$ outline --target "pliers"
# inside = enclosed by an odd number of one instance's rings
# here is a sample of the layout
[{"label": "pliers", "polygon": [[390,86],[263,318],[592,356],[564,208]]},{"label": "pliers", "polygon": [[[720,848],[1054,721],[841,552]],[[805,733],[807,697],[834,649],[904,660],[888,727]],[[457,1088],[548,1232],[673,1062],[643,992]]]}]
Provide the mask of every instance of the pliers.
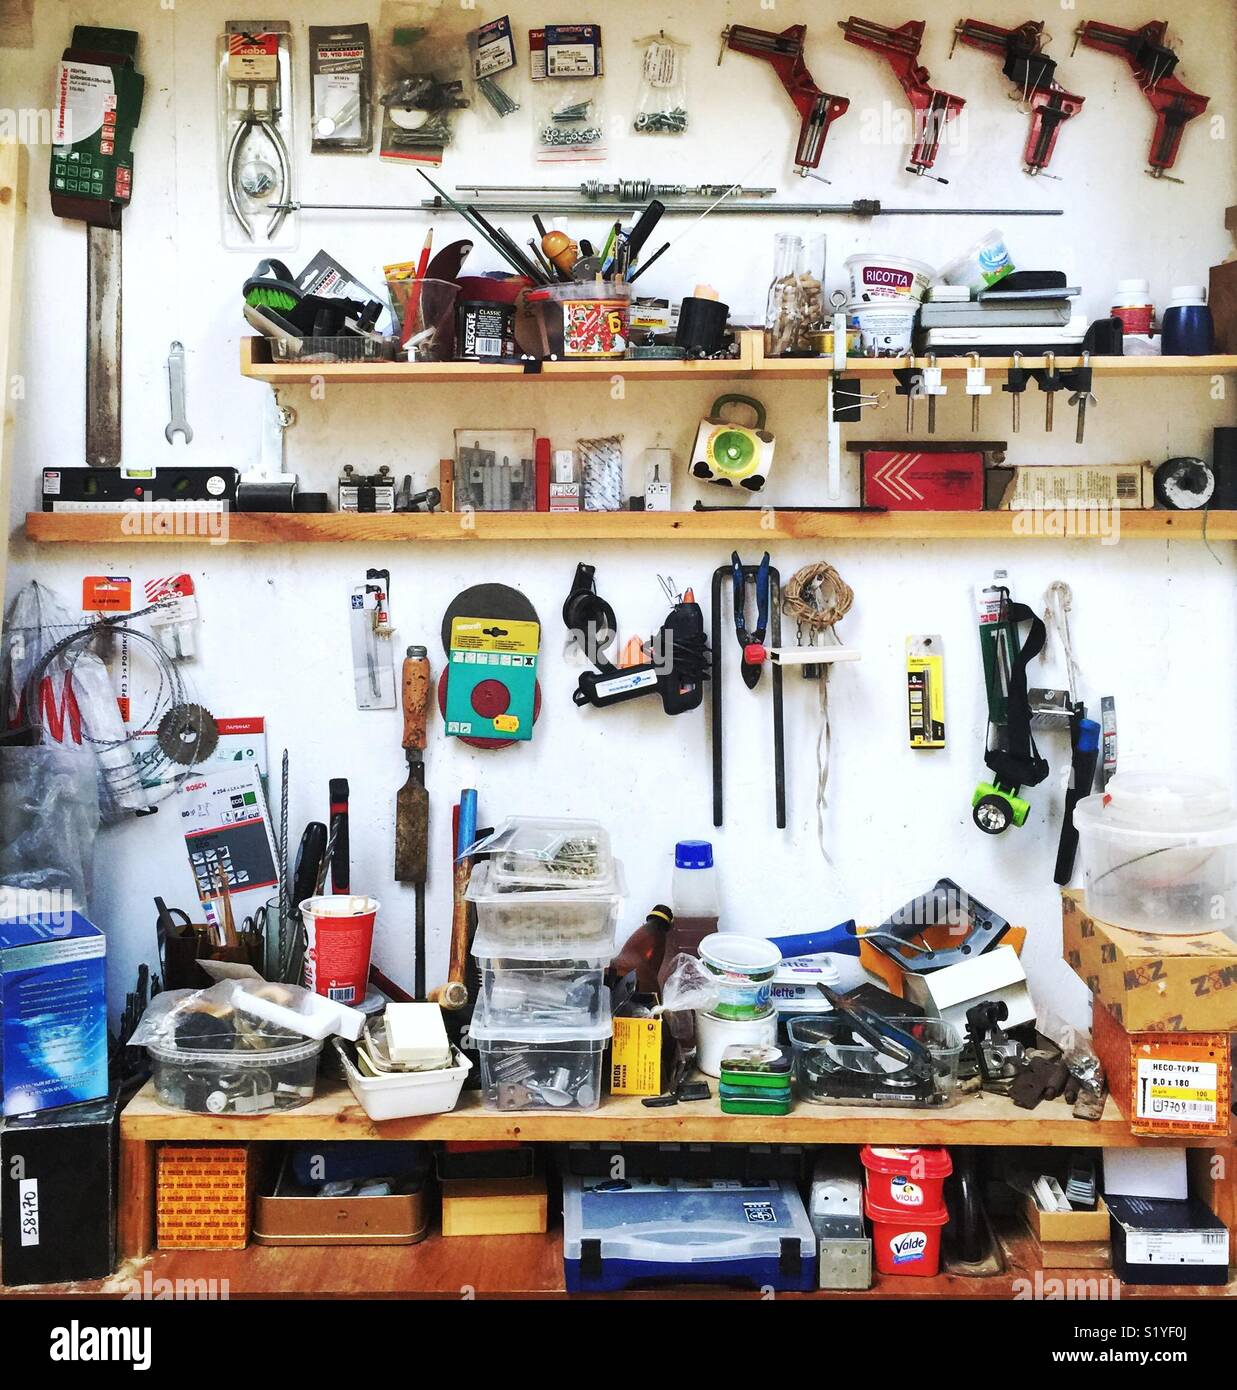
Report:
[{"label": "pliers", "polygon": [[737,639],[743,651],[741,674],[746,687],[753,689],[758,685],[767,654],[764,644],[769,619],[770,601],[770,554],[766,551],[761,560],[754,580],[757,605],[756,627],[750,631],[746,628],[747,582],[744,567],[737,552],[732,552],[732,573],[734,620]]}]

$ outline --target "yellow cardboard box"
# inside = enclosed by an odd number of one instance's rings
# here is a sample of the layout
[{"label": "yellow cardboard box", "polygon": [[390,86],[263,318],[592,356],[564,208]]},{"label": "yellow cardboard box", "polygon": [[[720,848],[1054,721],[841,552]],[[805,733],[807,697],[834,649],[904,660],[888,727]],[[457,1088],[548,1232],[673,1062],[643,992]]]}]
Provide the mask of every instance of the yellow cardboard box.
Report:
[{"label": "yellow cardboard box", "polygon": [[1237,1032],[1237,943],[1220,931],[1197,936],[1155,936],[1127,931],[1090,916],[1080,890],[1063,890],[1063,954],[1067,963],[1124,1028],[1131,1032]]},{"label": "yellow cardboard box", "polygon": [[654,1096],[662,1093],[663,1024],[662,1019],[615,1017],[613,1021],[610,1086],[611,1095]]}]

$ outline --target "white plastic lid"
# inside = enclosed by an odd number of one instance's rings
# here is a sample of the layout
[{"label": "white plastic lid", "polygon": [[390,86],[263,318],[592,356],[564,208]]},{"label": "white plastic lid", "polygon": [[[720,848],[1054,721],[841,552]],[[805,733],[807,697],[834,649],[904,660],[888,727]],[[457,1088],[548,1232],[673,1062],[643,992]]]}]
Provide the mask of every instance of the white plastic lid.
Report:
[{"label": "white plastic lid", "polygon": [[494,932],[479,925],[472,946],[472,955],[483,964],[501,960],[505,969],[600,969],[605,967],[614,955],[614,943],[608,932],[589,934],[580,938],[578,942],[564,941],[560,935],[548,943],[522,941],[513,949],[509,936]]},{"label": "white plastic lid", "polygon": [[1218,779],[1199,774],[1137,772],[1114,775],[1105,792],[1081,800],[1075,809],[1085,823],[1093,824],[1101,821],[1111,828],[1170,833],[1213,828],[1233,819],[1233,800],[1229,789]]},{"label": "white plastic lid", "polygon": [[483,861],[474,866],[465,896],[471,903],[498,904],[504,907],[536,906],[541,905],[557,907],[576,902],[612,902],[627,895],[621,861],[613,860],[609,876],[603,883],[573,888],[529,887],[522,889],[510,882],[502,883],[495,880],[493,864]]},{"label": "white plastic lid", "polygon": [[469,1037],[475,1042],[511,1042],[526,1046],[548,1047],[571,1042],[594,1043],[609,1039],[612,1033],[609,998],[603,1000],[605,1012],[603,1019],[593,1024],[556,1026],[542,1022],[516,1024],[500,1021],[492,1024],[486,1015],[483,1007],[475,1013],[468,1029]]},{"label": "white plastic lid", "polygon": [[1118,280],[1116,290],[1118,296],[1133,295],[1149,295],[1150,287],[1149,279],[1141,278]]},{"label": "white plastic lid", "polygon": [[1206,287],[1202,285],[1183,285],[1174,287],[1171,292],[1171,299],[1173,304],[1191,304],[1206,303]]},{"label": "white plastic lid", "polygon": [[774,970],[782,959],[780,949],[767,939],[734,933],[716,933],[701,939],[698,948],[699,957],[705,964],[725,971],[743,974],[751,973],[760,974]]}]

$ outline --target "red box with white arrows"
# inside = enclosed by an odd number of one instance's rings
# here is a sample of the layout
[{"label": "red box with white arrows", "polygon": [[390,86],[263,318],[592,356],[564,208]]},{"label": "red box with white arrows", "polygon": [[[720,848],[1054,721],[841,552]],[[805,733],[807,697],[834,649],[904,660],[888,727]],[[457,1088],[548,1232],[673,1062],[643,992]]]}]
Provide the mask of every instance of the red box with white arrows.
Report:
[{"label": "red box with white arrows", "polygon": [[986,466],[1004,456],[1005,442],[910,442],[903,445],[885,442],[851,442],[848,449],[861,455],[861,503],[891,510],[925,511],[982,510],[984,505],[984,479]]}]

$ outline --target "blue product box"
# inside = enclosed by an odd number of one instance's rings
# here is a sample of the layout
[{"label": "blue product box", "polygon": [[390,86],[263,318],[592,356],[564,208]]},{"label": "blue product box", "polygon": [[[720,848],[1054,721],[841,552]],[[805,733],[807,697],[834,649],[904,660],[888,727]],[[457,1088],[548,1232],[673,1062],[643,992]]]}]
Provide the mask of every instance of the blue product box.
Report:
[{"label": "blue product box", "polygon": [[105,968],[105,939],[102,931],[77,912],[36,914],[0,921],[0,1092],[6,1118],[102,1098],[108,1094]]}]

